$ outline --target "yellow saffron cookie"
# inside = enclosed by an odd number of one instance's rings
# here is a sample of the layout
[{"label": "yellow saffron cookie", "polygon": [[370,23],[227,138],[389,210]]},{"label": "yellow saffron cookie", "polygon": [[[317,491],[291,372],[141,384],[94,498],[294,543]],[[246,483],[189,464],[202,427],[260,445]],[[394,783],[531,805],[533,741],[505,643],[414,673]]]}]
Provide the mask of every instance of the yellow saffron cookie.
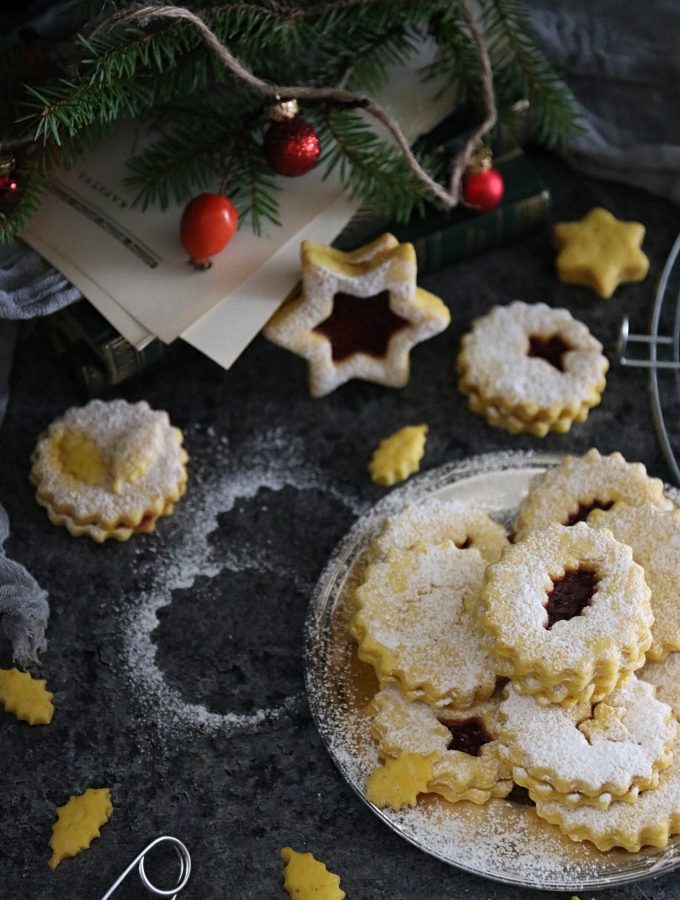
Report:
[{"label": "yellow saffron cookie", "polygon": [[432,769],[432,776],[427,786],[428,792],[440,794],[450,802],[466,800],[479,804],[485,803],[492,797],[506,797],[513,787],[509,769],[501,759],[497,733],[498,699],[483,701],[464,711],[434,710],[423,702],[409,700],[393,685],[388,685],[373,698],[371,706],[374,712],[372,730],[381,758],[397,757],[403,754],[439,754]]},{"label": "yellow saffron cookie", "polygon": [[472,331],[463,337],[458,358],[459,388],[468,397],[471,410],[484,416],[490,424],[518,433],[526,431],[540,437],[551,431],[567,431],[575,420],[583,421],[591,407],[598,404],[606,383],[605,375],[609,365],[601,346],[584,324],[575,320],[567,310],[551,308],[544,304],[528,304],[517,301],[507,306],[495,306],[485,316],[474,321]]},{"label": "yellow saffron cookie", "polygon": [[53,851],[48,863],[51,869],[55,869],[64,858],[71,857],[88,848],[93,840],[100,836],[100,829],[109,819],[113,809],[109,788],[94,789],[90,788],[80,795],[72,795],[66,804],[57,809],[57,820],[53,826],[51,839],[49,845]]},{"label": "yellow saffron cookie", "polygon": [[19,720],[24,721],[31,725],[44,724],[49,724],[53,718],[54,708],[52,701],[54,695],[46,689],[46,680],[34,678],[29,674],[12,668],[10,669],[0,669],[0,700],[6,711],[15,715]]},{"label": "yellow saffron cookie", "polygon": [[609,509],[617,500],[636,506],[649,503],[664,509],[673,509],[673,503],[663,494],[663,483],[658,479],[649,477],[642,463],[628,463],[619,452],[603,456],[593,447],[583,457],[565,456],[557,467],[548,470],[533,479],[528,494],[520,504],[515,525],[516,540],[521,540],[533,531],[542,529],[555,522],[568,526],[585,520],[593,509]]},{"label": "yellow saffron cookie", "polygon": [[324,396],[352,378],[358,378],[393,387],[402,387],[408,382],[411,350],[415,345],[436,335],[448,326],[450,319],[448,308],[439,298],[416,286],[417,263],[412,244],[400,244],[392,235],[387,234],[348,254],[313,241],[303,241],[301,248],[302,283],[299,292],[276,313],[264,329],[265,336],[273,342],[307,359],[309,368],[309,387],[312,397]]},{"label": "yellow saffron cookie", "polygon": [[377,807],[388,807],[398,810],[406,806],[412,807],[416,805],[419,794],[427,793],[429,784],[432,779],[434,765],[439,757],[437,751],[427,755],[408,753],[386,759],[384,765],[377,767],[367,779],[365,784],[366,798]]},{"label": "yellow saffron cookie", "polygon": [[505,688],[506,696],[499,709],[499,737],[515,781],[528,789],[532,799],[549,797],[568,806],[587,804],[606,806],[625,795],[633,800],[640,791],[652,788],[658,784],[659,772],[670,765],[677,726],[670,706],[656,699],[654,686],[633,677],[595,705],[583,700],[569,709],[558,705],[540,706],[533,697],[520,695],[510,684]]},{"label": "yellow saffron cookie", "polygon": [[486,512],[460,501],[429,498],[407,506],[399,513],[385,519],[370,549],[371,556],[384,559],[392,549],[406,550],[418,542],[435,544],[452,541],[459,549],[476,548],[487,562],[497,562],[508,542],[504,527],[493,521]]},{"label": "yellow saffron cookie", "polygon": [[171,514],[174,504],[184,493],[187,477],[186,467],[187,455],[182,446],[182,432],[170,425],[167,413],[153,410],[143,401],[133,404],[120,400],[108,401],[94,400],[83,407],[69,409],[62,418],[53,422],[38,441],[32,459],[31,481],[35,484],[37,501],[45,507],[52,522],[64,526],[75,536],[87,535],[99,543],[107,539],[127,540],[133,533],[152,531],[158,517]]},{"label": "yellow saffron cookie", "polygon": [[410,699],[420,699],[435,707],[449,706],[463,709],[491,696],[495,688],[496,676],[492,653],[493,642],[478,627],[477,610],[486,564],[477,549],[459,549],[451,542],[434,545],[417,544],[406,550],[393,550],[385,560],[368,564],[363,582],[354,593],[355,612],[350,623],[350,631],[359,644],[358,656],[373,665],[382,686],[395,682]]},{"label": "yellow saffron cookie", "polygon": [[649,261],[640,248],[645,234],[645,228],[641,223],[617,220],[611,213],[602,208],[594,208],[580,221],[559,223],[554,226],[553,235],[555,244],[559,251],[556,262],[558,276],[561,282],[589,286],[602,298],[609,298],[620,284],[642,281],[648,273]]},{"label": "yellow saffron cookie", "polygon": [[671,652],[661,660],[657,661],[647,660],[644,666],[637,674],[639,678],[657,687],[657,696],[664,702],[670,705],[677,719],[680,720],[680,652]]},{"label": "yellow saffron cookie", "polygon": [[633,561],[631,549],[604,530],[594,530],[582,522],[570,527],[554,524],[507,548],[499,562],[490,566],[481,598],[485,608],[482,623],[494,640],[498,674],[511,678],[518,693],[534,695],[540,703],[572,704],[583,698],[598,702],[644,664],[645,654],[651,643],[652,611],[643,569]]},{"label": "yellow saffron cookie", "polygon": [[644,568],[646,581],[651,590],[651,603],[654,619],[652,630],[652,644],[647,652],[647,659],[661,659],[671,651],[680,651],[680,510],[665,510],[650,504],[632,506],[618,502],[609,510],[595,509],[589,516],[587,521],[592,527],[609,529],[616,539],[631,546],[634,560]]},{"label": "yellow saffron cookie", "polygon": [[346,896],[345,892],[340,888],[340,877],[328,870],[325,864],[318,860],[310,853],[299,853],[288,847],[283,847],[280,854],[286,865],[284,871],[284,886],[290,897],[296,900],[343,900]]},{"label": "yellow saffron cookie", "polygon": [[660,773],[658,788],[640,793],[635,803],[613,802],[606,810],[586,806],[570,809],[560,803],[537,799],[535,808],[538,815],[559,827],[561,831],[576,841],[590,841],[603,852],[615,847],[621,847],[631,852],[637,852],[644,846],[665,847],[671,835],[680,833],[680,737],[676,737],[673,749],[673,763]]},{"label": "yellow saffron cookie", "polygon": [[424,454],[426,438],[428,430],[428,425],[406,426],[388,437],[382,440],[373,454],[368,467],[371,478],[375,483],[386,486],[390,486],[405,479],[419,470],[420,462]]}]

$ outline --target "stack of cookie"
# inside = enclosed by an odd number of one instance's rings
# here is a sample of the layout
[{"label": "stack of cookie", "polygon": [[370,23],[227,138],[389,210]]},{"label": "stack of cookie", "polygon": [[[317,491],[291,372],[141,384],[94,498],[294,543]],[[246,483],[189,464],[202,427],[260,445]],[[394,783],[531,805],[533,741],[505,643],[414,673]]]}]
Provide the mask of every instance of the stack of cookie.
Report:
[{"label": "stack of cookie", "polygon": [[483,317],[475,320],[472,331],[463,337],[458,361],[459,389],[467,395],[470,409],[485,418],[489,425],[504,428],[513,434],[529,433],[542,438],[549,432],[567,432],[573,423],[585,421],[591,408],[599,403],[606,383],[605,376],[609,365],[600,345],[584,324],[574,319],[566,309],[552,309],[544,304],[528,304],[517,301],[507,306],[495,306]]},{"label": "stack of cookie", "polygon": [[[513,545],[486,514],[456,503],[429,502],[389,520],[373,545],[363,583],[356,592],[351,629],[359,644],[359,656],[374,665],[382,687],[374,702],[373,730],[384,765],[367,783],[367,796],[379,805],[396,805],[392,800],[434,791],[452,802],[468,799],[478,803],[507,794],[513,781],[527,789],[539,815],[576,840],[588,839],[603,851],[617,845],[636,852],[643,845],[665,846],[670,834],[680,833],[680,758],[676,720],[680,712],[673,694],[657,694],[653,683],[664,683],[664,669],[680,660],[680,626],[676,612],[680,575],[680,514],[663,494],[662,484],[616,453],[605,458],[593,449],[582,458],[566,457],[561,465],[536,478],[518,512]],[[401,791],[390,790],[390,781],[400,783]],[[416,758],[427,763],[413,767]]]}]

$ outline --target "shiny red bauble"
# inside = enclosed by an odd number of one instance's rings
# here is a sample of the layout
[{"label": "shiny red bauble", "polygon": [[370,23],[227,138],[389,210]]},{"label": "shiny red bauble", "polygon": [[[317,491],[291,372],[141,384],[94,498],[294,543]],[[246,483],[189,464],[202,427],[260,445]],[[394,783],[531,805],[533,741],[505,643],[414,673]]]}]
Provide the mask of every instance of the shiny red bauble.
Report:
[{"label": "shiny red bauble", "polygon": [[463,175],[462,184],[462,197],[467,206],[480,211],[492,210],[500,204],[504,195],[504,185],[503,178],[499,170],[493,166],[478,172],[467,172]]},{"label": "shiny red bauble", "polygon": [[295,116],[272,122],[265,133],[263,141],[263,153],[270,167],[278,174],[290,177],[302,176],[316,166],[320,153],[320,141],[315,129],[297,115]]},{"label": "shiny red bauble", "polygon": [[191,263],[198,269],[205,269],[211,266],[210,258],[225,248],[237,230],[238,222],[238,212],[229,199],[220,194],[205,193],[192,199],[183,211],[180,227],[180,239],[190,258]]}]

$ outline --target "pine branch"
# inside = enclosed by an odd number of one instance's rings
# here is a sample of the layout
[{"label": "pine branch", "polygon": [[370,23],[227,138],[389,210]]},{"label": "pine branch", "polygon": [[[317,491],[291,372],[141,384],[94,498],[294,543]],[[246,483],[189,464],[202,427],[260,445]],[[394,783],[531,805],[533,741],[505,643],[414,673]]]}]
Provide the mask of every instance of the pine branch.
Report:
[{"label": "pine branch", "polygon": [[40,204],[46,181],[44,172],[36,166],[21,167],[16,170],[16,176],[21,188],[14,192],[16,197],[10,198],[0,205],[0,245],[8,243],[16,237],[36,212]]}]

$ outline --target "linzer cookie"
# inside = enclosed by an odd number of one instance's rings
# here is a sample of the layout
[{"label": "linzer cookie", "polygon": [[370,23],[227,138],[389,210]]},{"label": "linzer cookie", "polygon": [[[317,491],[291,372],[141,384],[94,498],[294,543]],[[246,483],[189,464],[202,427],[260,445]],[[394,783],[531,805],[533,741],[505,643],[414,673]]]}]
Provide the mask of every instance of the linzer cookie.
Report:
[{"label": "linzer cookie", "polygon": [[309,388],[312,396],[319,397],[329,393],[350,379],[358,378],[393,387],[402,387],[408,382],[411,348],[444,330],[451,320],[448,308],[439,298],[416,286],[417,269],[415,252],[412,244],[400,244],[392,235],[386,234],[349,254],[313,241],[303,241],[301,249],[302,282],[300,290],[271,319],[263,332],[269,340],[307,359],[309,368]]},{"label": "linzer cookie", "polygon": [[478,630],[476,610],[486,565],[478,549],[458,549],[452,542],[435,545],[416,544],[407,550],[392,550],[384,561],[374,562],[367,567],[363,582],[354,593],[356,611],[350,623],[351,632],[359,644],[358,656],[375,667],[381,686],[393,681],[411,699],[423,700],[434,707],[451,707],[463,709],[493,694],[496,679],[490,638]]},{"label": "linzer cookie", "polygon": [[574,319],[567,310],[551,308],[544,304],[528,304],[517,301],[507,306],[493,307],[488,314],[474,321],[472,331],[463,337],[458,362],[459,388],[468,398],[471,410],[485,417],[489,424],[505,428],[513,433],[528,432],[542,437],[550,431],[566,432],[574,421],[583,421],[592,407],[598,404],[606,383],[608,361],[602,352],[602,346],[590,333],[586,326]]},{"label": "linzer cookie", "polygon": [[680,720],[680,652],[671,652],[664,659],[657,661],[647,661],[642,669],[637,673],[639,678],[657,687],[657,696],[664,702],[669,704],[673,710],[676,719]]},{"label": "linzer cookie", "polygon": [[153,531],[158,517],[171,514],[174,504],[184,493],[187,477],[186,467],[187,455],[182,446],[182,432],[170,425],[167,413],[153,410],[143,401],[133,404],[120,400],[108,401],[94,400],[82,408],[70,408],[62,418],[52,423],[38,441],[32,457],[31,481],[35,484],[37,501],[46,508],[50,519],[54,524],[63,525],[75,536],[86,535],[98,542],[108,539],[127,540],[133,533]]},{"label": "linzer cookie", "polygon": [[463,549],[471,547],[477,549],[487,562],[496,562],[508,543],[504,527],[492,520],[486,512],[459,501],[447,501],[434,498],[410,504],[397,514],[386,518],[369,552],[374,556],[384,559],[392,549],[406,550],[418,542],[436,544],[451,541],[459,548]]},{"label": "linzer cookie", "polygon": [[644,663],[644,655],[651,643],[652,609],[643,569],[633,561],[631,548],[615,540],[610,532],[592,529],[582,522],[570,527],[554,524],[507,548],[499,562],[490,566],[481,598],[485,608],[481,623],[494,640],[498,674],[511,678],[518,693],[534,695],[539,702],[571,705],[582,699],[602,700]]},{"label": "linzer cookie", "polygon": [[585,520],[593,509],[608,509],[616,502],[621,501],[636,506],[649,503],[664,509],[674,508],[672,502],[664,496],[662,481],[649,477],[642,463],[628,463],[619,452],[603,456],[593,447],[583,457],[565,456],[557,467],[548,470],[533,479],[528,493],[520,505],[515,525],[516,539],[521,540],[533,531],[542,529],[555,522],[568,526]]},{"label": "linzer cookie", "polygon": [[556,262],[558,277],[562,282],[588,286],[604,299],[609,298],[620,284],[642,281],[648,273],[649,261],[640,248],[645,234],[645,227],[640,223],[617,220],[611,213],[602,208],[593,208],[581,221],[556,223],[553,230],[554,241],[559,251]]},{"label": "linzer cookie", "polygon": [[603,852],[615,847],[621,847],[631,852],[637,852],[644,846],[665,847],[671,835],[680,833],[680,737],[676,737],[673,749],[673,763],[660,773],[658,788],[640,793],[635,803],[613,802],[606,810],[586,806],[570,809],[559,802],[536,800],[536,811],[539,816],[556,825],[573,840],[591,842]]},{"label": "linzer cookie", "polygon": [[466,800],[479,804],[485,803],[492,797],[506,797],[513,786],[508,767],[501,761],[497,736],[498,699],[483,701],[464,711],[434,710],[425,703],[406,699],[395,686],[389,685],[376,695],[371,705],[375,713],[372,729],[381,758],[397,757],[403,754],[420,754],[426,756],[437,753],[427,791],[439,794],[452,803]]},{"label": "linzer cookie", "polygon": [[647,504],[640,506],[630,506],[624,503],[616,503],[610,510],[595,509],[588,517],[588,524],[594,527],[610,529],[616,539],[631,546],[634,560],[644,568],[646,581],[651,590],[651,603],[654,619],[652,630],[652,644],[647,652],[647,658],[653,660],[661,659],[671,651],[680,651],[680,510],[666,510]]},{"label": "linzer cookie", "polygon": [[506,688],[506,697],[499,709],[500,738],[515,781],[528,789],[532,800],[548,798],[571,807],[582,805],[608,806],[614,800],[634,800],[640,791],[657,787],[660,771],[671,764],[676,725],[670,706],[656,699],[654,686],[633,677],[594,706],[583,700],[569,708],[557,705],[540,706],[533,697],[519,695],[510,684]]}]

